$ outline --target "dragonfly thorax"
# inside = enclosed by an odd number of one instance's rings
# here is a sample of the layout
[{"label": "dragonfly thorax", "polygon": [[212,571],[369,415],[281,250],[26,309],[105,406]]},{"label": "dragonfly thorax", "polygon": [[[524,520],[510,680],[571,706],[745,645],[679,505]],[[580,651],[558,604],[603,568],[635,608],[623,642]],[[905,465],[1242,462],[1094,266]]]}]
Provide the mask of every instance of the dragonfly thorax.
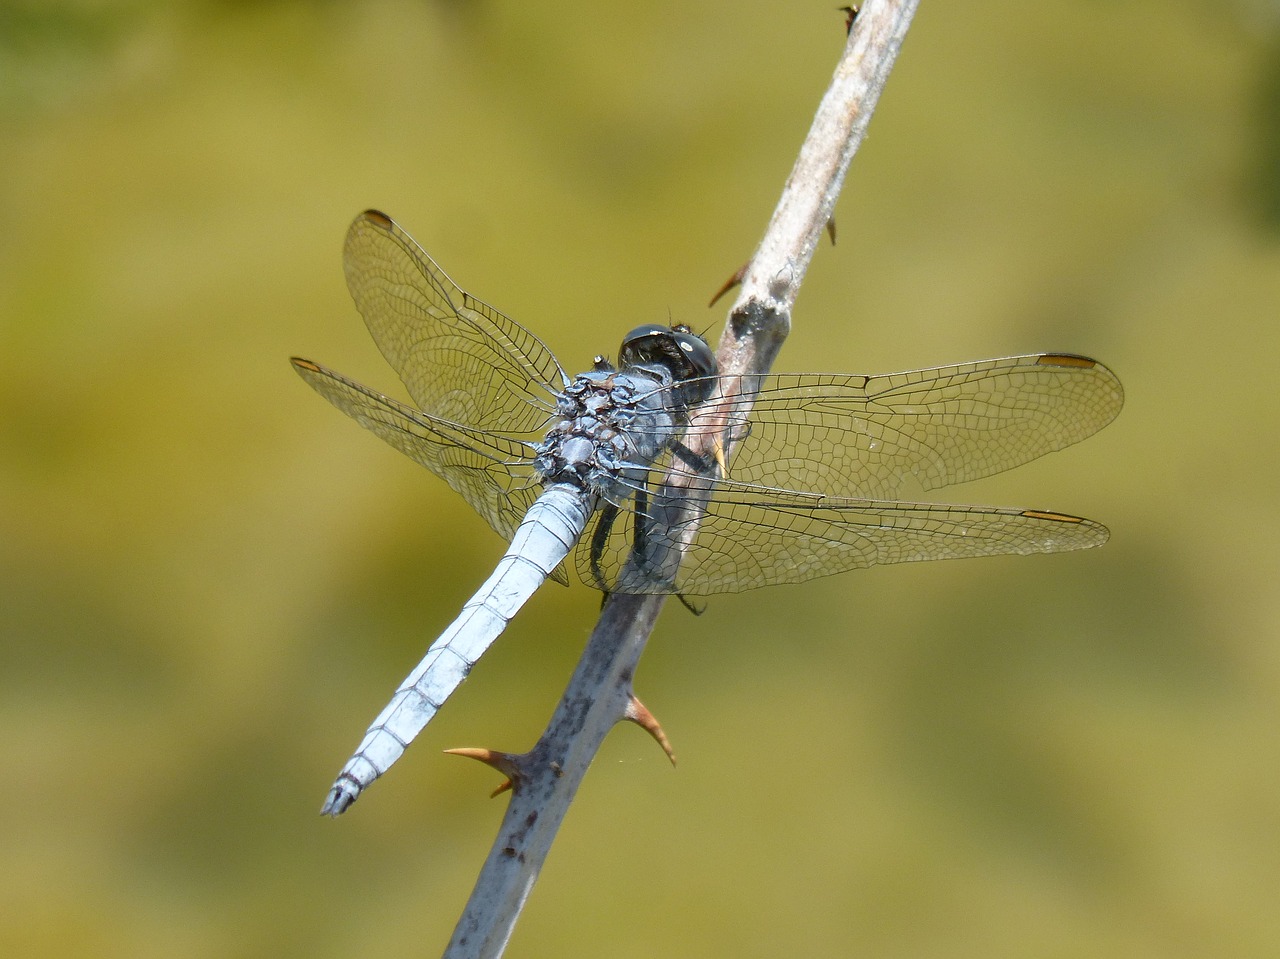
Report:
[{"label": "dragonfly thorax", "polygon": [[677,430],[679,419],[672,391],[672,379],[665,371],[641,370],[628,371],[596,370],[579,375],[557,398],[557,419],[537,448],[535,464],[545,483],[568,483],[615,501],[624,498],[656,458],[668,447]]}]

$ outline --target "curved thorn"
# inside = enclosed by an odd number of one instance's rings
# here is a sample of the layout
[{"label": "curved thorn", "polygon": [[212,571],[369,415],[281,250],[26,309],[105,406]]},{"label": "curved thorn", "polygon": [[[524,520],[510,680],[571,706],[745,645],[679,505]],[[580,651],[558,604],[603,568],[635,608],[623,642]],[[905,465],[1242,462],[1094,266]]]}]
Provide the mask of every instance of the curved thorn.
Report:
[{"label": "curved thorn", "polygon": [[515,783],[521,778],[520,756],[485,748],[469,747],[445,749],[446,754],[461,756],[479,761],[493,768],[508,778],[490,794],[490,799],[504,792],[514,788]]},{"label": "curved thorn", "polygon": [[638,725],[651,735],[663,750],[674,768],[676,764],[676,758],[671,744],[669,740],[657,719],[632,692],[629,697],[628,704],[624,713],[625,719]]},{"label": "curved thorn", "polygon": [[489,798],[492,799],[507,791],[514,790],[514,780],[511,778],[507,778],[489,794]]},{"label": "curved thorn", "polygon": [[725,447],[721,437],[715,436],[713,443],[712,457],[720,470],[721,478],[728,478],[728,465],[725,453]]},{"label": "curved thorn", "polygon": [[708,305],[708,307],[714,306],[717,301],[726,293],[735,287],[741,284],[749,264],[744,263],[724,284],[714,295]]}]

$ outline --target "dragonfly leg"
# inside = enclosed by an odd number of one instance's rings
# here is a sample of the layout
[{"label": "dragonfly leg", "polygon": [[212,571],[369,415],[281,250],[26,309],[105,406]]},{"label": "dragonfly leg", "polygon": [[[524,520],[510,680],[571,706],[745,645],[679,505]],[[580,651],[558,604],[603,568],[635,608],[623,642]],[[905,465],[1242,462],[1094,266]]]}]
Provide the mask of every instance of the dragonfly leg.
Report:
[{"label": "dragonfly leg", "polygon": [[[649,534],[650,524],[656,521],[649,511],[649,494],[646,488],[636,490],[635,499],[636,506],[634,514],[633,555],[638,566],[646,571],[646,575],[652,582],[660,584],[668,591],[674,594],[685,608],[695,615],[701,615],[705,610],[705,606],[700,609],[674,588],[675,584],[673,580],[660,574],[658,570],[654,569],[649,555],[650,539]],[[695,455],[687,447],[683,447],[689,458],[704,459]]]},{"label": "dragonfly leg", "polygon": [[706,605],[699,606],[694,603],[682,593],[678,592],[674,594],[683,606],[692,614],[696,616],[701,616],[707,609]]},{"label": "dragonfly leg", "polygon": [[[679,459],[688,469],[700,475],[707,475],[711,474],[713,466],[722,461],[723,454],[708,456],[703,456],[698,454],[681,442],[675,442],[672,446],[672,452],[673,458]],[[717,450],[722,452],[722,448],[717,444]]]},{"label": "dragonfly leg", "polygon": [[590,568],[594,586],[604,592],[606,602],[610,591],[600,564],[608,540],[619,512],[618,506],[606,501],[600,508],[600,515],[593,534],[590,547]]},{"label": "dragonfly leg", "polygon": [[649,546],[649,525],[653,518],[648,513],[649,505],[649,495],[646,487],[640,487],[635,494],[635,508],[633,526],[633,537],[632,550],[638,564],[646,568],[649,564],[648,550]]}]

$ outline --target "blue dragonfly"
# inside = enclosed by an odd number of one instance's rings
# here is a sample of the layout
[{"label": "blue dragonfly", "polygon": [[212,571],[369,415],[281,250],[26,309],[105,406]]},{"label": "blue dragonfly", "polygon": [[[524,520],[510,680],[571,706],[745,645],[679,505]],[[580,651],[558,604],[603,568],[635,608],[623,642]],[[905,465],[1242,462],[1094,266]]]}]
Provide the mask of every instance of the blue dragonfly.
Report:
[{"label": "blue dragonfly", "polygon": [[[984,478],[1083,440],[1113,420],[1123,406],[1122,384],[1101,362],[1069,353],[1032,354],[888,374],[772,374],[755,378],[747,395],[724,390],[708,343],[683,326],[645,325],[626,334],[615,365],[598,356],[591,370],[570,378],[539,337],[457,286],[399,225],[380,211],[366,211],[352,223],[343,260],[349,289],[373,338],[414,402],[408,406],[308,359],[291,360],[303,379],[345,414],[439,476],[511,545],[493,572],[400,686],[338,776],[321,811],[339,815],[399,758],[529,597],[548,578],[567,584],[571,567],[582,581],[606,592],[675,594],[687,598],[797,582],[878,564],[1010,554],[1049,553],[1100,546],[1109,532],[1092,520],[1046,510],[904,502],[901,495]],[[670,492],[674,487],[697,505],[691,509]]]}]

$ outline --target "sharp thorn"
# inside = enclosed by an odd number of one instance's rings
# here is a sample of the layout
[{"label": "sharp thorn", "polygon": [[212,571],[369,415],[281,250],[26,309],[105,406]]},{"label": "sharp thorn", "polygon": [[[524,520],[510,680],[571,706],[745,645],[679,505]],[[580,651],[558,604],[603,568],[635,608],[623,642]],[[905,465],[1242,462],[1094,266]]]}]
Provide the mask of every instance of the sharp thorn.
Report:
[{"label": "sharp thorn", "polygon": [[712,456],[714,460],[719,467],[722,479],[728,478],[729,474],[724,444],[721,438],[718,435],[713,442]]},{"label": "sharp thorn", "polygon": [[671,744],[660,724],[656,718],[635,695],[631,693],[624,716],[625,719],[638,725],[651,735],[663,750],[674,768],[676,764],[676,758]]},{"label": "sharp thorn", "polygon": [[729,291],[741,283],[745,275],[748,266],[745,262],[724,284],[713,296],[708,305],[709,307],[714,306],[717,301]]},{"label": "sharp thorn", "polygon": [[501,794],[514,788],[514,780],[510,778],[507,778],[497,787],[490,793],[489,798],[493,799]]},{"label": "sharp thorn", "polygon": [[512,788],[521,775],[519,756],[485,748],[463,747],[443,750],[447,754],[461,756],[474,759],[493,768],[508,778],[490,794],[490,799]]}]

